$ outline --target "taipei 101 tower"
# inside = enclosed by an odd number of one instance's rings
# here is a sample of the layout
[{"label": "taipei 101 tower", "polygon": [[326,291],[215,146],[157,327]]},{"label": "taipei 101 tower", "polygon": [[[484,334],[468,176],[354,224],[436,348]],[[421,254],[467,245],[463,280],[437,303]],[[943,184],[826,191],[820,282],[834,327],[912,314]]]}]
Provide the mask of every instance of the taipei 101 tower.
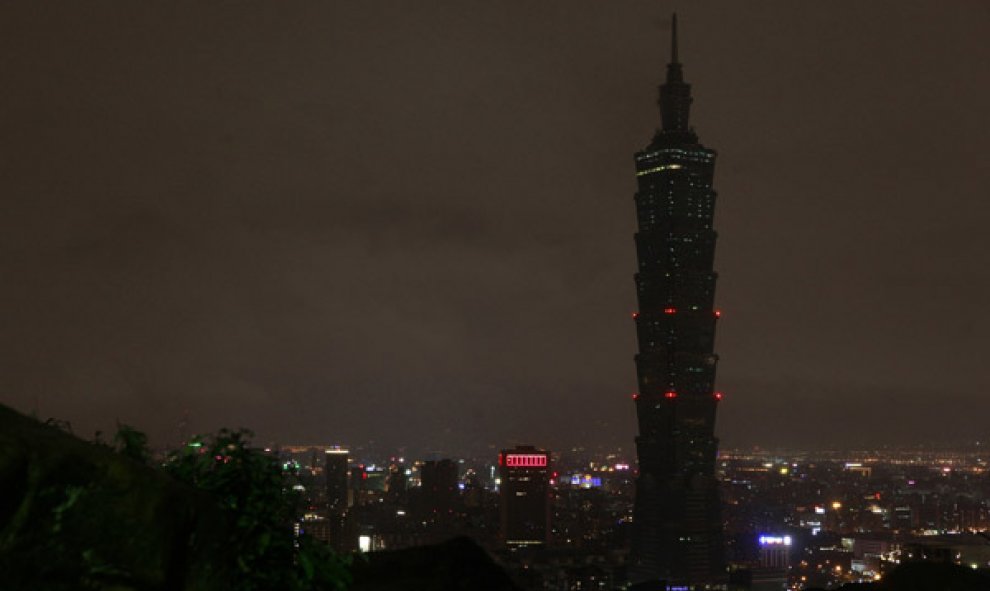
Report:
[{"label": "taipei 101 tower", "polygon": [[636,361],[639,393],[635,395],[639,434],[636,440],[639,465],[635,504],[630,580],[651,589],[720,589],[725,581],[721,514],[717,482],[714,475],[717,447],[714,431],[716,411],[722,395],[714,390],[717,357],[714,353],[714,336],[719,313],[714,307],[716,277],[713,266],[716,237],[712,222],[716,195],[713,186],[715,152],[701,144],[689,122],[691,86],[684,82],[677,44],[677,23],[675,14],[672,32],[672,56],[658,94],[662,123],[649,146],[635,155],[637,181],[636,204],[638,228],[635,238],[639,271],[635,274],[639,311],[634,315],[638,342]]}]

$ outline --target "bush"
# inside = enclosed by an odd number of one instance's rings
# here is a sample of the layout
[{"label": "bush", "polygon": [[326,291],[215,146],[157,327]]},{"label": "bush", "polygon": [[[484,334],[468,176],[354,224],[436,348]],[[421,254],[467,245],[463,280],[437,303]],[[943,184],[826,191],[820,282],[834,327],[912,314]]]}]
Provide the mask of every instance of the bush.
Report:
[{"label": "bush", "polygon": [[236,431],[222,430],[213,438],[195,440],[167,458],[164,469],[175,478],[210,493],[217,498],[232,524],[227,547],[236,558],[235,577],[238,591],[337,591],[345,588],[350,579],[346,561],[332,552],[328,546],[305,535],[295,536],[294,527],[299,515],[300,496],[292,489],[292,474],[279,465],[274,458],[249,446],[251,433],[244,430]]}]

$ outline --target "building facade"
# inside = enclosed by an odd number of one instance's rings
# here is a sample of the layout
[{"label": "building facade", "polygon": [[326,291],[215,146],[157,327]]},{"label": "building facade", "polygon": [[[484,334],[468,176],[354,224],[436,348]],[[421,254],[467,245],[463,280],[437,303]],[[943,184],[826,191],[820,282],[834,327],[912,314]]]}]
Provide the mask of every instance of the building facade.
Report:
[{"label": "building facade", "polygon": [[639,434],[636,440],[639,467],[634,514],[633,552],[630,573],[631,582],[663,582],[670,588],[706,588],[725,580],[721,514],[715,470],[717,443],[714,433],[716,410],[722,395],[714,390],[717,356],[714,352],[714,336],[719,313],[714,304],[716,277],[713,267],[716,233],[712,227],[716,194],[712,184],[716,152],[702,145],[688,121],[693,98],[677,56],[677,24],[675,15],[672,36],[672,58],[658,93],[662,124],[648,147],[635,155],[637,190],[635,197],[638,227],[635,239],[639,269],[635,276],[639,309],[635,316],[638,344],[637,367],[638,392],[635,396]]},{"label": "building facade", "polygon": [[551,508],[550,503],[551,490],[550,486],[551,470],[550,453],[531,446],[519,446],[510,450],[503,450],[499,456],[499,470],[500,474],[499,497],[502,541],[508,546],[522,546],[544,544],[549,541]]},{"label": "building facade", "polygon": [[326,481],[326,493],[328,510],[330,514],[341,514],[346,511],[349,505],[348,500],[348,451],[343,449],[335,448],[325,450],[324,470]]},{"label": "building facade", "polygon": [[422,520],[447,520],[453,512],[458,493],[458,486],[459,472],[458,465],[453,459],[443,459],[436,461],[426,461],[420,468],[421,486],[420,490],[422,511]]}]

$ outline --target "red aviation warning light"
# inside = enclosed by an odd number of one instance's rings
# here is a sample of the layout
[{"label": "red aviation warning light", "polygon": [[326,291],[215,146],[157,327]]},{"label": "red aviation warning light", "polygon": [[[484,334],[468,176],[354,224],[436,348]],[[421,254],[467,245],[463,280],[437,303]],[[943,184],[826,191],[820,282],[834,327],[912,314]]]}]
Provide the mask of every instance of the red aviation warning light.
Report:
[{"label": "red aviation warning light", "polygon": [[634,319],[638,319],[639,315],[639,313],[637,312],[633,312],[632,314],[632,318]]},{"label": "red aviation warning light", "polygon": [[714,394],[713,395],[716,401],[720,401],[722,400],[724,396],[722,392],[714,392]]},{"label": "red aviation warning light", "polygon": [[633,393],[632,395],[632,399],[634,400],[638,400],[639,396],[639,393]]},{"label": "red aviation warning light", "polygon": [[665,392],[664,397],[667,399],[674,399],[677,397],[677,393],[674,391],[669,391]]},{"label": "red aviation warning light", "polygon": [[721,317],[721,310],[717,309],[715,310],[714,311],[714,317],[717,319]]},{"label": "red aviation warning light", "polygon": [[668,307],[664,309],[664,313],[669,315],[676,314],[677,310],[675,307]]}]

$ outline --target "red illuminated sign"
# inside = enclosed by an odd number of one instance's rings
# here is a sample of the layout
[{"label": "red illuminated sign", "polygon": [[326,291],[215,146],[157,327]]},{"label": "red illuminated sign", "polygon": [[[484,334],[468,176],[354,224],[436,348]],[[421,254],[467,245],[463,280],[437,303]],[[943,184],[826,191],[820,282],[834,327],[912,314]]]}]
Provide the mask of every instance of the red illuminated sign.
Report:
[{"label": "red illuminated sign", "polygon": [[543,454],[506,454],[505,459],[505,465],[509,467],[547,467],[547,456]]}]

